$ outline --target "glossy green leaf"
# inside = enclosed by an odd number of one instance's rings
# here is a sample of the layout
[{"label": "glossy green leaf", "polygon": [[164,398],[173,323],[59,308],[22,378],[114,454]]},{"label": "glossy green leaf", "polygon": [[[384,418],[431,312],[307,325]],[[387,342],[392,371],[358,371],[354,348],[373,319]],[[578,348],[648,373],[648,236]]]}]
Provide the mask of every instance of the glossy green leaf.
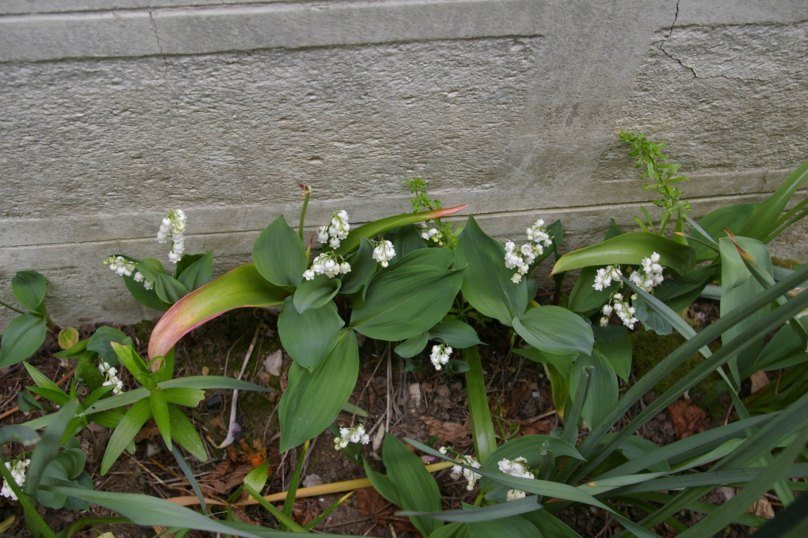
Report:
[{"label": "glossy green leaf", "polygon": [[[528,521],[519,516],[513,516],[494,521],[469,523],[470,538],[520,538],[535,537],[535,527]],[[524,514],[534,510],[528,510],[531,506],[526,498],[521,500],[525,502],[521,507],[527,511],[520,513]],[[514,501],[506,504],[512,504],[517,501]]]},{"label": "glossy green leaf", "polygon": [[76,358],[80,356],[86,350],[88,341],[90,339],[85,339],[80,341],[70,348],[54,353],[54,356],[60,358]]},{"label": "glossy green leaf", "polygon": [[634,316],[641,322],[646,330],[655,332],[657,334],[662,336],[671,334],[673,330],[672,326],[662,315],[650,308],[643,298],[639,298],[632,302],[632,306],[634,306],[635,310]]},{"label": "glossy green leaf", "polygon": [[[44,506],[55,509],[62,509],[67,503],[68,499],[66,495],[52,493],[43,489],[44,486],[69,482],[78,487],[84,487],[85,481],[78,480],[83,474],[89,478],[83,471],[85,464],[85,456],[81,449],[77,439],[74,446],[65,446],[65,450],[59,452],[53,460],[47,465],[37,492],[37,501]],[[87,508],[86,503],[80,501],[79,506],[83,509]],[[92,480],[90,479],[88,489],[92,489]]]},{"label": "glossy green leaf", "polygon": [[577,353],[591,354],[594,341],[592,328],[578,315],[564,308],[555,306],[542,306],[530,310],[514,319],[513,326],[516,332],[528,343],[541,351],[558,355],[569,355]]},{"label": "glossy green leaf", "polygon": [[155,286],[155,290],[159,299],[168,304],[174,304],[189,293],[190,290],[180,282],[165,273],[159,273]]},{"label": "glossy green leaf", "polygon": [[528,303],[527,288],[527,279],[523,279],[517,284],[510,281],[515,271],[504,266],[504,246],[484,233],[477,224],[473,217],[469,217],[467,224],[459,237],[455,253],[455,268],[466,268],[462,286],[463,297],[478,311],[484,315],[498,320],[510,327],[514,318],[524,313]]},{"label": "glossy green leaf", "polygon": [[430,337],[430,332],[424,332],[400,343],[394,350],[400,357],[406,358],[410,358],[422,352],[426,346],[426,345]]},{"label": "glossy green leaf", "polygon": [[254,265],[248,264],[238,267],[184,297],[172,306],[156,325],[149,340],[149,358],[165,356],[168,352],[181,337],[205,322],[235,308],[272,306],[281,304],[287,295],[285,291],[269,283],[259,274]]},{"label": "glossy green leaf", "polygon": [[296,364],[292,365],[289,375],[289,384],[281,399],[279,410],[281,430],[280,451],[284,452],[318,435],[332,423],[348,400],[356,383],[359,364],[358,347],[355,333],[350,330],[343,330],[335,346],[312,372]]},{"label": "glossy green leaf", "polygon": [[679,278],[666,278],[654,291],[654,295],[674,311],[679,312],[685,309],[697,299],[708,284],[717,277],[721,267],[715,264],[698,268]]},{"label": "glossy green leaf", "polygon": [[413,251],[401,257],[399,262],[394,265],[396,268],[407,266],[418,265],[422,266],[425,265],[443,268],[447,268],[451,266],[454,261],[454,253],[450,250],[439,248],[426,248]]},{"label": "glossy green leaf", "polygon": [[204,391],[193,388],[168,388],[162,390],[165,397],[166,402],[177,405],[181,405],[187,407],[196,407],[200,401],[204,400]]},{"label": "glossy green leaf", "polygon": [[23,363],[23,365],[34,382],[37,386],[44,389],[48,389],[61,394],[67,398],[67,394],[55,383],[39,371],[34,367],[28,363]]},{"label": "glossy green leaf", "polygon": [[402,227],[397,230],[392,241],[396,252],[396,257],[389,264],[394,265],[408,254],[418,250],[427,248],[427,243],[421,238],[419,230],[415,226],[410,224]]},{"label": "glossy green leaf", "polygon": [[193,425],[181,410],[173,405],[168,405],[168,410],[170,421],[172,438],[176,443],[184,448],[200,461],[205,462],[208,458],[205,447],[199,435]]},{"label": "glossy green leaf", "polygon": [[[432,476],[426,469],[420,458],[403,443],[388,433],[385,434],[382,456],[390,481],[398,491],[402,509],[407,511],[426,512],[438,512],[441,508],[440,494],[437,484]],[[411,517],[412,524],[420,531],[422,535],[428,536],[444,523],[424,517]]]},{"label": "glossy green leaf", "polygon": [[132,339],[119,330],[108,326],[103,326],[98,328],[94,334],[87,340],[86,348],[93,352],[98,353],[103,360],[113,366],[118,365],[118,357],[111,345],[111,341],[126,346],[131,346],[133,343]]},{"label": "glossy green leaf", "polygon": [[269,460],[265,460],[262,464],[250,471],[244,479],[244,483],[256,491],[260,493],[263,489],[268,479],[269,469],[270,464]]},{"label": "glossy green leaf", "polygon": [[400,506],[401,504],[400,496],[397,489],[386,475],[384,475],[373,470],[368,464],[367,460],[362,459],[366,475],[373,486],[380,495],[393,504]]},{"label": "glossy green leaf", "polygon": [[524,519],[532,523],[541,533],[537,538],[582,538],[579,534],[546,510],[540,510],[538,511],[530,512],[521,516]]},{"label": "glossy green leaf", "polygon": [[191,388],[204,390],[211,389],[233,389],[249,391],[266,392],[277,392],[276,390],[260,386],[246,381],[220,376],[196,376],[181,378],[160,382],[158,386],[164,389],[179,387],[184,388]]},{"label": "glossy green leaf", "polygon": [[[210,250],[183,270],[176,278],[187,290],[192,291],[212,281],[213,250]],[[179,271],[179,263],[178,265],[178,273]]]},{"label": "glossy green leaf", "polygon": [[301,282],[303,272],[307,270],[308,262],[305,253],[305,248],[300,237],[286,222],[282,215],[261,232],[253,247],[252,255],[257,271],[267,280],[276,286],[282,287],[287,286],[297,287]]},{"label": "glossy green leaf", "polygon": [[755,209],[739,232],[743,236],[763,240],[774,230],[781,215],[796,191],[808,180],[808,161],[805,161],[787,177],[777,190]]},{"label": "glossy green leaf", "polygon": [[22,425],[9,425],[0,428],[0,447],[12,442],[16,442],[25,447],[30,447],[36,444],[40,439],[40,437],[33,428]]},{"label": "glossy green leaf", "polygon": [[171,434],[171,423],[167,404],[163,390],[158,387],[150,392],[150,401],[151,413],[166,445],[170,451],[172,449]]},{"label": "glossy green leaf", "polygon": [[[698,221],[699,226],[713,238],[716,242],[727,235],[725,231],[725,227],[735,234],[739,234],[741,230],[749,219],[752,214],[760,204],[754,203],[734,206],[728,206],[719,208],[707,214]],[[708,247],[695,243],[693,246],[697,253],[697,262],[713,259],[717,256],[716,252]]]},{"label": "glossy green leaf", "polygon": [[184,271],[200,259],[204,258],[208,254],[203,254],[184,254],[176,265],[174,276],[175,279],[179,280]]},{"label": "glossy green leaf", "polygon": [[570,310],[580,313],[585,313],[597,309],[601,309],[609,300],[612,294],[619,291],[621,284],[619,280],[613,281],[610,286],[600,291],[596,290],[593,286],[599,266],[591,266],[582,269],[570,295],[568,306]]},{"label": "glossy green leaf", "polygon": [[470,204],[465,205],[416,213],[407,213],[389,217],[368,223],[351,230],[347,238],[341,242],[340,246],[335,252],[339,255],[345,255],[351,251],[359,245],[361,238],[371,238],[383,234],[388,231],[411,224],[448,216],[455,214],[466,208]]},{"label": "glossy green leaf", "polygon": [[624,380],[628,381],[630,375],[632,359],[632,349],[631,340],[628,335],[625,327],[621,327],[610,325],[602,327],[598,326],[593,326],[593,331],[595,338],[594,349],[598,350],[609,362],[617,375]]},{"label": "glossy green leaf", "polygon": [[391,268],[378,274],[371,282],[367,290],[364,304],[352,311],[351,326],[364,335],[374,339],[394,341],[407,339],[427,331],[441,320],[451,307],[463,280],[463,271],[454,271],[428,266],[409,266]]},{"label": "glossy green leaf", "polygon": [[76,398],[72,398],[62,406],[60,410],[54,414],[54,420],[44,431],[39,442],[35,446],[30,458],[30,463],[26,475],[23,491],[30,497],[35,497],[47,467],[58,454],[63,436],[70,422],[70,418],[74,416],[80,408],[80,404]]},{"label": "glossy green leaf", "polygon": [[372,258],[373,250],[372,244],[368,239],[362,238],[358,249],[348,260],[351,266],[351,272],[342,276],[342,284],[340,290],[341,294],[352,294],[358,291],[369,282],[375,273],[378,265],[376,261]]},{"label": "glossy green leaf", "polygon": [[143,282],[136,282],[133,277],[124,275],[123,278],[125,286],[130,293],[138,302],[147,307],[159,311],[166,311],[171,305],[160,300],[154,287],[148,290],[143,286]]},{"label": "glossy green leaf", "polygon": [[464,349],[473,346],[483,344],[480,340],[475,330],[466,322],[453,318],[446,318],[429,330],[430,338],[443,341],[450,346],[457,349]]},{"label": "glossy green leaf", "polygon": [[638,266],[643,258],[649,257],[656,251],[660,256],[660,264],[673,270],[680,275],[686,274],[694,268],[696,257],[694,249],[653,233],[647,232],[633,232],[620,235],[596,245],[577,250],[561,257],[553,269],[553,273],[557,273],[592,266],[600,267],[617,264]]},{"label": "glossy green leaf", "polygon": [[299,365],[310,371],[315,368],[334,346],[344,323],[337,310],[335,303],[331,301],[321,307],[300,313],[295,308],[292,297],[287,297],[283,304],[278,321],[278,333],[284,348],[292,359]]},{"label": "glossy green leaf", "polygon": [[157,282],[159,274],[166,272],[161,262],[155,258],[147,257],[139,261],[133,258],[127,256],[123,256],[124,258],[137,264],[137,270],[143,274],[145,278],[154,282]]},{"label": "glossy green leaf", "polygon": [[105,475],[121,454],[126,447],[132,442],[137,434],[145,423],[151,416],[151,411],[150,402],[144,399],[139,401],[130,407],[119,424],[112,433],[102,460],[101,469],[101,474]]},{"label": "glossy green leaf", "polygon": [[44,342],[47,329],[45,320],[42,315],[29,313],[15,317],[8,325],[4,331],[0,345],[0,368],[16,364],[32,356]]},{"label": "glossy green leaf", "polygon": [[[535,531],[530,524],[522,519],[523,523],[518,523],[514,520],[506,518],[542,509],[537,496],[530,496],[522,499],[504,503],[496,504],[480,508],[459,509],[433,512],[421,512],[407,511],[399,512],[399,515],[423,517],[447,522],[474,523],[495,521],[499,528],[499,534],[494,534],[490,536],[502,536],[529,537]],[[513,534],[511,526],[528,524],[527,530],[530,534]],[[475,536],[474,526],[472,526],[472,536]]]},{"label": "glossy green leaf", "polygon": [[450,523],[436,529],[428,538],[470,538],[469,529],[469,525],[465,523]]},{"label": "glossy green leaf", "polygon": [[298,312],[302,314],[310,309],[317,309],[330,302],[339,291],[342,283],[338,278],[330,278],[326,275],[317,275],[311,280],[304,280],[295,291],[293,298],[293,303]]},{"label": "glossy green leaf", "polygon": [[476,453],[481,463],[488,461],[490,454],[496,450],[496,439],[493,428],[492,417],[488,402],[485,381],[478,349],[474,346],[462,350],[462,354],[469,367],[466,376],[466,387],[469,405],[469,418],[471,423],[472,437]]},{"label": "glossy green leaf", "polygon": [[[202,512],[206,515],[210,515],[206,502],[198,482],[194,474],[194,472],[188,464],[179,448],[176,445],[171,452],[180,467],[186,479],[190,484],[199,501]],[[175,537],[176,538],[183,538],[181,537]]]},{"label": "glossy green leaf", "polygon": [[20,390],[17,395],[17,402],[19,410],[26,413],[36,410],[45,410],[42,406],[35,398],[32,394],[24,390]]},{"label": "glossy green leaf", "polygon": [[115,342],[111,342],[110,344],[117,354],[119,362],[130,372],[141,385],[149,385],[151,381],[151,373],[147,366],[145,361],[136,353],[132,346],[128,345],[127,346],[121,345]]},{"label": "glossy green leaf", "polygon": [[46,313],[44,302],[46,290],[46,280],[41,274],[35,271],[21,271],[16,273],[11,282],[13,293],[20,304],[30,311],[42,314]]}]

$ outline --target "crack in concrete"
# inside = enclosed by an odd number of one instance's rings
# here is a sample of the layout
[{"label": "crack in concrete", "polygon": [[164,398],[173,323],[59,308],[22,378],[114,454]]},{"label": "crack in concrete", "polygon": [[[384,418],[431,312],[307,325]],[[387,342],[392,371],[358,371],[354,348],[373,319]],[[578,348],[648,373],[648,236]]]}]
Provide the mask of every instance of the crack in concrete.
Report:
[{"label": "crack in concrete", "polygon": [[675,12],[674,19],[671,26],[668,34],[663,40],[660,44],[659,49],[666,56],[680,65],[680,66],[689,70],[693,76],[694,79],[698,78],[693,67],[686,65],[679,59],[673,56],[667,51],[664,49],[664,45],[671,36],[672,36],[674,28],[678,19],[679,10],[679,6],[680,0],[677,0],[675,8]]},{"label": "crack in concrete", "polygon": [[164,53],[156,21],[153,16],[153,12],[149,9],[149,17],[152,23],[153,30],[156,40],[160,55],[164,62],[164,72],[163,76],[164,82],[175,95],[177,94],[169,82],[167,78],[168,70],[168,64],[166,55]]}]

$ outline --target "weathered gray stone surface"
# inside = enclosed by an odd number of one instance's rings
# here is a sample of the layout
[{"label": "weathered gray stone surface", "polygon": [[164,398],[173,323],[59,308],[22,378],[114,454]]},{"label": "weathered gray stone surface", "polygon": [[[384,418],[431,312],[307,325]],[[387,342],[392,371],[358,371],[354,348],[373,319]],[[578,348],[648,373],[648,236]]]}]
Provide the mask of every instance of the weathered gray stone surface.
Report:
[{"label": "weathered gray stone surface", "polygon": [[[299,210],[298,180],[314,185],[309,224],[323,223],[334,209],[345,208],[357,222],[408,210],[404,180],[420,174],[447,206],[471,201],[482,226],[498,238],[515,237],[537,216],[564,221],[570,250],[601,238],[611,216],[626,227],[649,197],[616,134],[621,128],[641,131],[670,145],[669,152],[693,180],[684,186],[698,216],[720,205],[763,200],[808,154],[808,2],[633,1],[608,4],[584,1],[481,0],[345,2],[199,2],[106,0],[34,3],[18,0],[3,4],[0,16],[0,299],[11,298],[9,280],[18,269],[39,269],[50,281],[48,305],[59,323],[105,320],[129,322],[155,315],[130,300],[120,280],[99,262],[112,252],[166,258],[166,249],[154,240],[159,220],[167,210],[181,206],[189,216],[188,251],[214,249],[219,273],[247,259],[256,234],[281,213],[295,221]],[[805,225],[785,233],[772,250],[808,261]],[[0,325],[10,317],[0,311]]]}]

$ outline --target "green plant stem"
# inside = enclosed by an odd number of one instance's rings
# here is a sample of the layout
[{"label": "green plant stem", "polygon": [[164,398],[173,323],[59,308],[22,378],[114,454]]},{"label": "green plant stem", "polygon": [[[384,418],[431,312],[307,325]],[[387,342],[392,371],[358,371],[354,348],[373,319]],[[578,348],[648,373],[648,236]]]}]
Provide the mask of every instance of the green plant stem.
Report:
[{"label": "green plant stem", "polygon": [[6,467],[4,458],[0,454],[0,474],[5,481],[17,497],[18,501],[22,506],[25,512],[27,525],[32,522],[37,529],[44,535],[49,538],[57,538],[55,533],[47,524],[37,511],[35,505],[31,500],[20,488],[12,476],[10,470]]},{"label": "green plant stem", "polygon": [[6,303],[2,301],[0,301],[0,306],[6,307],[7,308],[19,314],[24,314],[26,313],[22,311],[14,307],[13,307]]},{"label": "green plant stem", "polygon": [[479,353],[476,345],[462,350],[463,356],[470,368],[466,374],[467,392],[469,403],[469,408],[474,445],[480,463],[484,463],[487,458],[496,448],[496,442],[481,364]]},{"label": "green plant stem", "polygon": [[304,199],[303,206],[301,212],[299,224],[299,236],[302,242],[303,241],[304,225],[306,212],[310,197],[311,191],[307,191],[304,195]]},{"label": "green plant stem", "polygon": [[64,530],[60,532],[60,538],[71,538],[74,533],[85,527],[98,525],[117,524],[132,524],[130,519],[122,517],[109,517],[107,518],[82,518],[75,521],[68,527]]},{"label": "green plant stem", "polygon": [[[305,456],[308,450],[310,441],[307,441],[303,446],[298,457],[296,464],[287,494],[284,500],[283,512],[286,516],[291,517],[294,505],[297,489],[299,484],[302,467]],[[288,530],[287,526],[282,522],[278,529],[284,531]]]}]

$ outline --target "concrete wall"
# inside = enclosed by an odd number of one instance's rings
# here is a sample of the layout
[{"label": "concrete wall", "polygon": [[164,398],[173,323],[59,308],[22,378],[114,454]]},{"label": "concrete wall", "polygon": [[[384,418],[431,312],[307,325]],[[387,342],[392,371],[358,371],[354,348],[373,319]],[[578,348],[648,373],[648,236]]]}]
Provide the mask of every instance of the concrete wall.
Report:
[{"label": "concrete wall", "polygon": [[[171,208],[183,208],[189,216],[188,251],[214,249],[219,273],[247,259],[256,234],[280,213],[296,220],[299,209],[298,180],[314,185],[310,224],[323,223],[334,209],[346,208],[355,223],[409,210],[403,181],[419,174],[448,206],[470,201],[484,228],[498,237],[517,237],[536,216],[564,221],[570,250],[597,240],[612,217],[627,226],[648,196],[615,133],[621,128],[643,131],[664,142],[692,181],[685,186],[696,216],[721,205],[759,201],[808,155],[808,3],[803,0],[625,0],[395,0],[274,3],[243,0],[160,0],[5,0],[0,9],[0,299],[10,300],[10,279],[17,270],[37,269],[49,279],[48,307],[59,324],[104,320],[130,322],[156,315],[129,299],[121,280],[100,263],[110,253],[166,258],[167,250],[154,239],[160,218]],[[775,251],[808,260],[805,227],[793,230],[774,246]]]}]

